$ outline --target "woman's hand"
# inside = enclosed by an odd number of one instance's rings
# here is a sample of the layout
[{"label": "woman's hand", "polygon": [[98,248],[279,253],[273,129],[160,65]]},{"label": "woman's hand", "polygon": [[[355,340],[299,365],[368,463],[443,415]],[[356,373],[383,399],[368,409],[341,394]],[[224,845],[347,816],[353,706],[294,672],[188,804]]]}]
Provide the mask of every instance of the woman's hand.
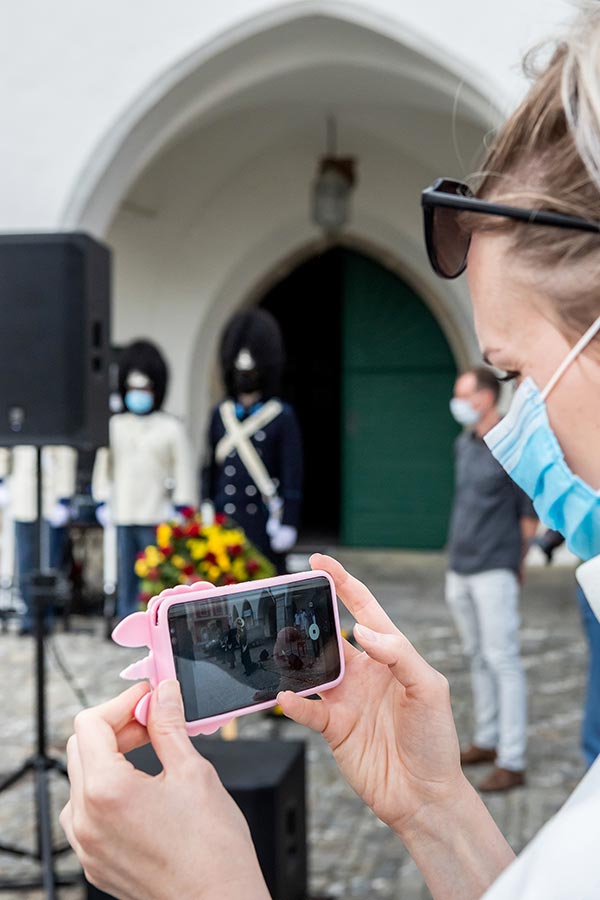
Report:
[{"label": "woman's hand", "polygon": [[291,692],[280,693],[278,699],[286,715],[322,733],[329,744],[341,770],[354,789],[382,820],[399,832],[424,804],[437,803],[453,796],[464,784],[460,763],[459,746],[450,703],[448,681],[420,656],[404,635],[400,632],[365,586],[346,572],[338,561],[317,554],[311,558],[311,567],[326,570],[334,580],[337,594],[359,623],[355,628],[355,636],[366,652],[362,652],[345,643],[346,675],[340,686],[324,693],[320,701],[304,699]]},{"label": "woman's hand", "polygon": [[[269,900],[245,818],[223,787],[212,765],[198,754],[187,737],[178,682],[163,681],[152,697],[147,732],[133,717],[134,708],[149,686],[139,683],[110,702],[80,713],[75,720],[75,733],[67,745],[71,796],[61,815],[61,823],[89,881],[105,891],[124,900],[164,900],[168,898],[220,900]],[[150,740],[164,768],[160,775],[152,777],[135,769],[122,754]]]},{"label": "woman's hand", "polygon": [[401,836],[424,876],[435,900],[471,900],[478,899],[515,856],[485,807],[462,773],[457,736],[451,709],[448,682],[421,657],[363,584],[348,574],[336,560],[317,554],[311,558],[311,567],[326,570],[334,579],[337,594],[359,623],[354,632],[365,653],[345,643],[346,676],[340,685],[324,694],[321,700],[310,700],[286,691],[277,696],[285,715],[322,733],[347,781],[380,818]]}]

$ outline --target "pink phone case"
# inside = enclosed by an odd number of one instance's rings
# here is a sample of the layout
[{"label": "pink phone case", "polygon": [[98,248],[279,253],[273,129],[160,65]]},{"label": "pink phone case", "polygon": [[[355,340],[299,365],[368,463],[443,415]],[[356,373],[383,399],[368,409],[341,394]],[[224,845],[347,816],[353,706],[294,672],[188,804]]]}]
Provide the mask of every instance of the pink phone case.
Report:
[{"label": "pink phone case", "polygon": [[[204,599],[211,600],[219,596],[299,582],[317,576],[325,577],[330,584],[333,597],[336,598],[334,582],[325,571],[310,571],[216,588],[208,582],[200,582],[190,586],[182,586],[166,590],[150,600],[146,611],[133,613],[120,622],[113,631],[112,638],[117,644],[127,647],[148,647],[150,651],[146,657],[132,664],[120,673],[122,678],[133,680],[147,678],[154,689],[161,680],[177,678],[168,621],[168,610],[173,604]],[[224,714],[185,723],[189,735],[210,734],[237,717],[277,706],[277,700],[270,700],[252,706],[241,708]],[[335,680],[298,692],[300,696],[309,696],[332,688],[339,684],[344,677],[345,665],[337,601],[333,605],[334,618],[340,661],[340,673]],[[147,724],[151,691],[140,700],[135,710],[135,717],[143,725]]]}]

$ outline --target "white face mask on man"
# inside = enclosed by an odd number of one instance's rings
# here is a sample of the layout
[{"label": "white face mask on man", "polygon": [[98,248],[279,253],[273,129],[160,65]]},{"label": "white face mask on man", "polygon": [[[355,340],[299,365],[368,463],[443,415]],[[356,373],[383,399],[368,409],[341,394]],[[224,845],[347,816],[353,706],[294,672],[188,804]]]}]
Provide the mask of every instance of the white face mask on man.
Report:
[{"label": "white face mask on man", "polygon": [[481,418],[481,413],[473,407],[469,401],[463,398],[453,397],[450,401],[450,411],[455,420],[462,426],[472,426],[478,423]]}]

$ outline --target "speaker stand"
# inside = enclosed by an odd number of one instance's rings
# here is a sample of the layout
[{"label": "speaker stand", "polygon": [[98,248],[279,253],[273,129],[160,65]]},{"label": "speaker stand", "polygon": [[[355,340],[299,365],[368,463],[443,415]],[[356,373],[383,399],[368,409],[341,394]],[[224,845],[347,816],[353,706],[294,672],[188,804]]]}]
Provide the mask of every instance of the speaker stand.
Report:
[{"label": "speaker stand", "polygon": [[[35,795],[36,848],[30,849],[8,843],[0,842],[0,853],[37,861],[40,865],[41,872],[38,878],[23,880],[0,879],[0,891],[22,891],[43,888],[47,900],[55,900],[57,887],[80,883],[81,873],[61,875],[55,873],[54,860],[56,856],[71,849],[67,843],[58,847],[53,846],[49,781],[49,774],[55,771],[64,777],[68,777],[66,766],[63,761],[48,754],[46,723],[46,696],[44,627],[44,614],[52,598],[57,576],[48,572],[36,571],[30,575],[35,614],[36,685],[36,752],[24,761],[18,769],[4,778],[0,783],[0,795],[16,785],[31,773],[34,779]],[[42,498],[41,447],[38,447],[37,474],[38,526],[40,538],[42,528],[41,520]],[[42,557],[40,540],[38,540],[38,568]]]},{"label": "speaker stand", "polygon": [[36,693],[36,752],[24,761],[18,769],[4,778],[0,784],[0,795],[15,786],[29,775],[33,774],[37,841],[35,850],[0,842],[0,852],[39,862],[41,869],[40,877],[32,880],[0,880],[0,891],[10,891],[29,890],[42,887],[48,900],[54,900],[56,887],[80,882],[80,874],[59,876],[54,872],[54,856],[71,850],[68,844],[53,848],[52,835],[49,778],[51,772],[55,771],[67,778],[67,770],[62,760],[49,755],[47,750],[45,676],[44,612],[51,597],[56,576],[36,572],[31,578],[35,604]]}]

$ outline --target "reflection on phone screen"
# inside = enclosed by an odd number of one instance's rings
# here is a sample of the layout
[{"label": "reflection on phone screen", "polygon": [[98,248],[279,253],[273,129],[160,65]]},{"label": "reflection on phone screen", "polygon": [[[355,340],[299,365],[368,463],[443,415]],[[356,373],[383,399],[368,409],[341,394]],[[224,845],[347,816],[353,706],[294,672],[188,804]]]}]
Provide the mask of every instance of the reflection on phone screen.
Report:
[{"label": "reflection on phone screen", "polygon": [[210,599],[174,604],[168,610],[169,626],[177,677],[181,685],[187,722],[213,716],[274,699],[280,690],[306,691],[334,680],[341,672],[330,584],[322,575],[304,580],[267,589],[252,589]]}]

